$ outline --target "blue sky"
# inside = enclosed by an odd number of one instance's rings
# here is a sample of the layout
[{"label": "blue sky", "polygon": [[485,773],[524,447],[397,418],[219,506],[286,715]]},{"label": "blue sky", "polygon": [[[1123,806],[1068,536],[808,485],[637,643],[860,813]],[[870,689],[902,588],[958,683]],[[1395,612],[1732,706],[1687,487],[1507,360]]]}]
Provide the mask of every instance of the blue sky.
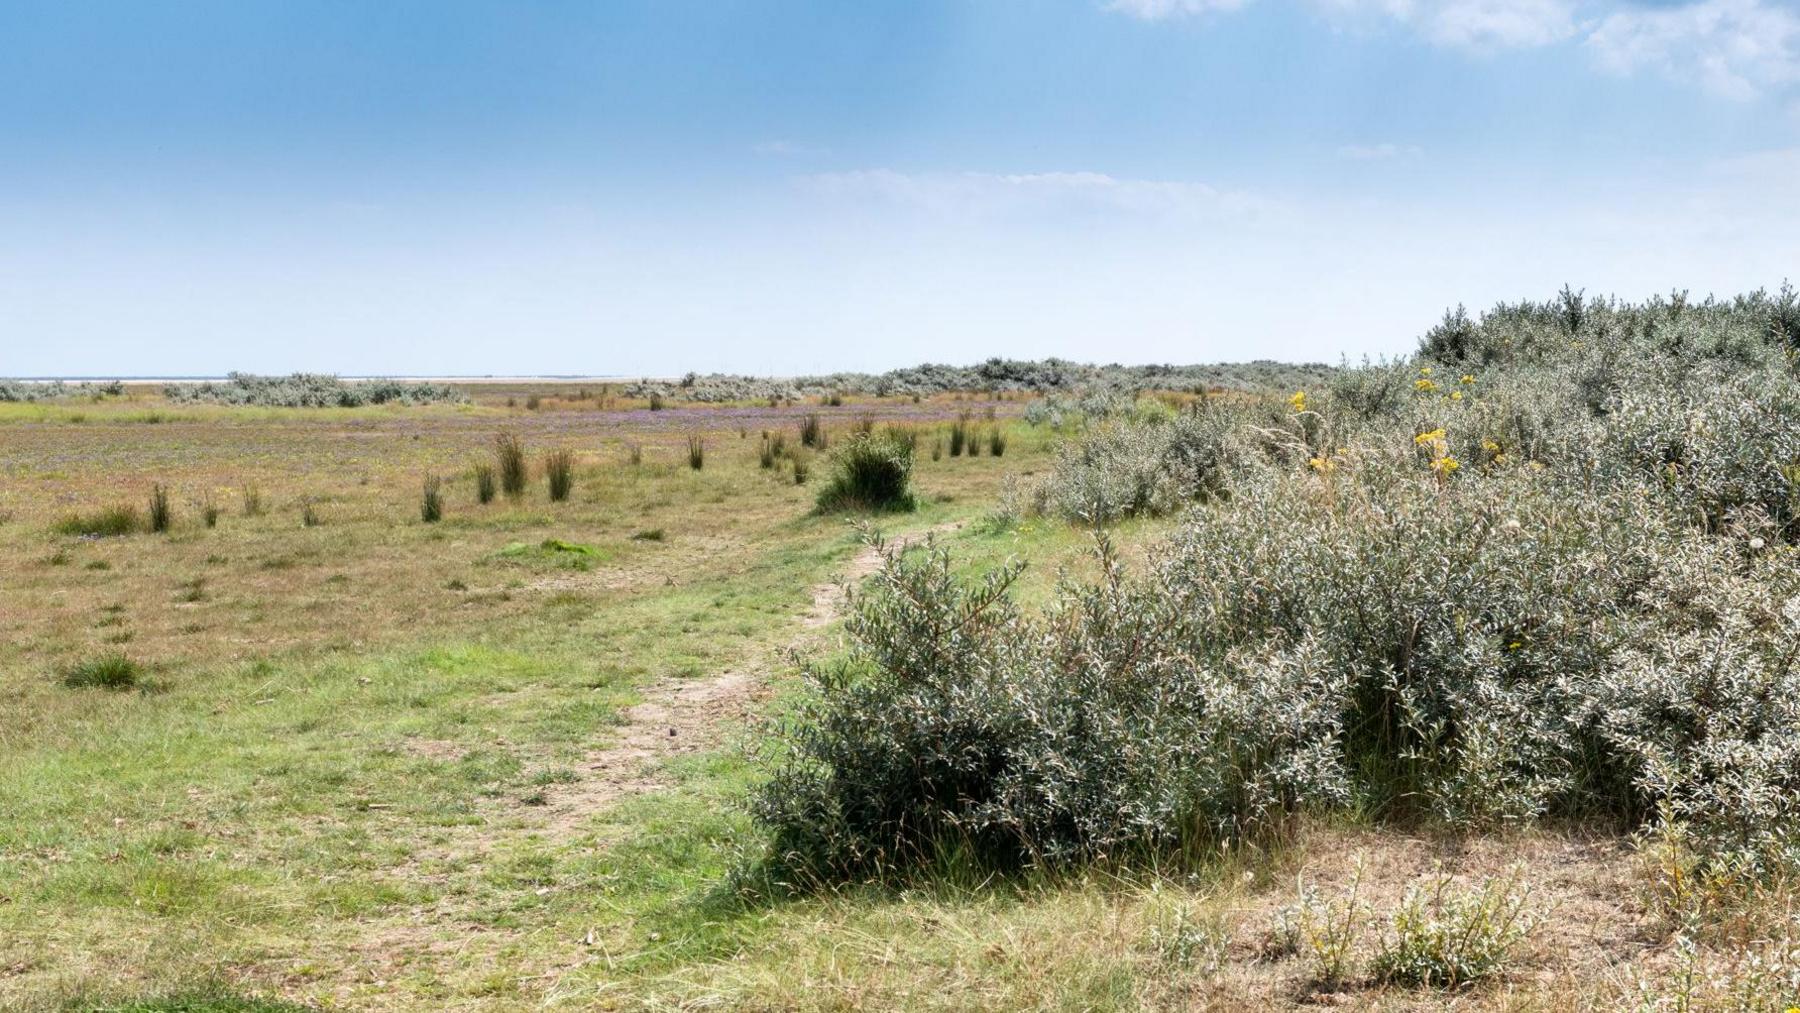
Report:
[{"label": "blue sky", "polygon": [[1549,295],[1563,284],[1635,298],[1676,289],[1726,294],[1800,278],[1800,8],[1794,0],[613,0],[567,3],[11,0],[0,7],[0,375],[209,373],[306,369],[352,374],[802,372],[1047,354],[1094,361],[1328,360],[1402,351],[1449,306]]}]

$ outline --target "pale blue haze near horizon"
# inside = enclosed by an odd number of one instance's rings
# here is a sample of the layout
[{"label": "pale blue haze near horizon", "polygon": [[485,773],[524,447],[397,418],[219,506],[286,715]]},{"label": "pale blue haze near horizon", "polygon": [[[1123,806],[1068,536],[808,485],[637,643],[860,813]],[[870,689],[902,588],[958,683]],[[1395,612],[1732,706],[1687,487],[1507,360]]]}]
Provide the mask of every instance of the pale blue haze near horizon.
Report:
[{"label": "pale blue haze near horizon", "polygon": [[322,371],[356,375],[798,373],[1049,355],[1099,362],[1314,361],[1404,352],[1449,306],[1551,296],[1562,284],[1634,299],[1678,289],[1726,295],[1800,278],[1800,11],[1795,0],[813,0],[617,0],[591,3],[359,2],[8,2],[0,6],[0,376]]}]

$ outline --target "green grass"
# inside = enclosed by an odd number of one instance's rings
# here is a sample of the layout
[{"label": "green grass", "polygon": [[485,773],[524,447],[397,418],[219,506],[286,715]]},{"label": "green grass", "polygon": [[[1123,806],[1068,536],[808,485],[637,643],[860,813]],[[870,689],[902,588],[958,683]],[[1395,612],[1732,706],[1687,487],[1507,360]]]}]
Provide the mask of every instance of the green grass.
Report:
[{"label": "green grass", "polygon": [[115,653],[82,661],[69,667],[64,673],[62,679],[64,685],[73,688],[92,688],[121,689],[132,688],[138,684],[142,670],[136,662],[122,654]]},{"label": "green grass", "polygon": [[57,522],[53,529],[56,533],[69,536],[104,537],[114,537],[134,533],[143,529],[143,521],[136,509],[120,506],[91,513],[70,515]]}]

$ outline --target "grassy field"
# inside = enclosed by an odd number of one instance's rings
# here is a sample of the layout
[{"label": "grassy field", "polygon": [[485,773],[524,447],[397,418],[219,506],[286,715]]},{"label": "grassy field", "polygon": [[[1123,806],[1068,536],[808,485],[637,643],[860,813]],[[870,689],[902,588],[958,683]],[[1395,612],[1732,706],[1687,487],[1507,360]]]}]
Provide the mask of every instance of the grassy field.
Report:
[{"label": "grassy field", "polygon": [[[309,1006],[350,1009],[667,1008],[1243,1008],[1316,1003],[1385,1008],[1610,1008],[1664,1003],[1705,974],[1739,975],[1734,961],[1761,960],[1786,896],[1778,887],[1707,931],[1704,959],[1675,945],[1655,861],[1617,832],[1551,824],[1468,836],[1346,817],[1304,821],[1276,844],[1229,847],[1200,861],[963,881],[941,877],[777,899],[735,888],[763,844],[742,803],[768,769],[768,719],[783,712],[797,673],[791,654],[836,650],[840,579],[867,573],[872,561],[849,520],[811,512],[824,457],[805,485],[758,460],[765,429],[794,442],[808,412],[839,439],[860,417],[919,428],[918,511],[872,520],[888,536],[935,537],[965,573],[1024,558],[1023,599],[1043,596],[1062,572],[1091,572],[1088,535],[1053,517],[989,524],[1006,481],[1048,469],[1054,434],[1014,422],[1019,403],[940,399],[651,410],[526,389],[483,392],[468,406],[289,410],[165,405],[147,393],[101,402],[1,406],[0,695],[0,1007],[177,1009]],[[1320,973],[1332,955],[1367,955],[1407,893],[1436,876],[1530,878],[1522,916],[1532,927],[1500,982],[1473,992],[1413,990]],[[156,486],[166,487],[174,519],[168,532],[90,538],[58,532],[65,519],[121,505],[145,513]],[[517,434],[533,471],[524,496],[477,504],[473,466],[491,461],[496,433]],[[934,457],[929,447],[961,412],[1011,435],[1005,457]],[[538,465],[555,448],[575,453],[573,496],[551,503]],[[1128,557],[1165,525],[1140,519],[1113,529]],[[420,519],[425,475],[443,477],[444,519]],[[130,687],[76,685],[107,663]],[[689,467],[690,438],[703,443],[703,469]]]}]

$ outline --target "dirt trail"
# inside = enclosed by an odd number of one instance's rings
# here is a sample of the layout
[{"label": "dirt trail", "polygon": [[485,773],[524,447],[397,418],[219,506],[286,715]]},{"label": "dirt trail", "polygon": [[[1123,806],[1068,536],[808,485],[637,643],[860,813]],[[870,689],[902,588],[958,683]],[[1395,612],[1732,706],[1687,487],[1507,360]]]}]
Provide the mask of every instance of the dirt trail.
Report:
[{"label": "dirt trail", "polygon": [[[644,688],[642,701],[628,709],[614,742],[586,756],[582,780],[551,790],[539,824],[548,829],[573,831],[593,814],[619,800],[663,788],[669,783],[661,768],[670,759],[716,746],[724,733],[750,716],[756,701],[767,687],[766,672],[729,670],[707,679],[661,679]],[[880,567],[881,555],[874,547],[864,547],[838,578],[812,587],[810,608],[799,620],[804,629],[815,632],[836,620],[842,611],[845,589],[874,573]],[[890,539],[888,544],[905,547],[961,526],[947,522],[926,530]]]}]

